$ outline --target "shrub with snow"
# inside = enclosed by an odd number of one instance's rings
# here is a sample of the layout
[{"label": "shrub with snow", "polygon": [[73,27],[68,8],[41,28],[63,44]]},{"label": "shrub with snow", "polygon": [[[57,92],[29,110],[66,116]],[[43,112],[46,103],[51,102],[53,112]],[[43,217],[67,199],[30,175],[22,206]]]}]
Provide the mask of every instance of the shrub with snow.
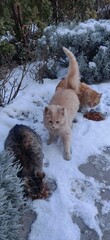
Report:
[{"label": "shrub with snow", "polygon": [[[62,50],[62,46],[69,48],[75,55],[78,61],[80,69],[81,75],[82,80],[88,83],[101,82],[109,81],[110,71],[110,60],[109,62],[110,56],[110,20],[103,20],[97,21],[92,19],[81,23],[80,22],[77,26],[74,21],[68,24],[66,23],[61,23],[57,26],[52,26],[52,25],[48,27],[44,30],[43,35],[38,41],[37,56],[38,56],[37,60],[44,62],[45,67],[43,73],[43,77],[50,77],[51,72],[51,78],[58,77],[58,73],[62,66],[67,68],[67,60],[65,55]],[[39,67],[38,70],[38,76],[39,74]],[[43,58],[45,54],[45,59]]]},{"label": "shrub with snow", "polygon": [[25,201],[23,197],[23,189],[21,180],[17,177],[17,173],[19,169],[19,166],[15,165],[13,167],[13,163],[14,157],[10,155],[6,152],[3,152],[0,156],[0,239],[3,240],[19,240],[21,232],[22,226],[20,223],[22,217],[26,210],[26,205]]}]

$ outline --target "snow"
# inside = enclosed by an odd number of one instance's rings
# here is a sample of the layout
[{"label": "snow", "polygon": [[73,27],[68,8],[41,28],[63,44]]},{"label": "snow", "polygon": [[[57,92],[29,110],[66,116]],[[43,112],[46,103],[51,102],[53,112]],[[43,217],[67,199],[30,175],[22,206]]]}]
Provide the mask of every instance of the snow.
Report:
[{"label": "snow", "polygon": [[86,28],[94,30],[96,26],[100,26],[104,27],[107,31],[110,31],[110,20],[105,20],[107,21],[103,20],[99,20],[99,21],[92,19],[90,19],[84,22],[82,22],[78,25],[82,28],[85,29]]},{"label": "snow", "polygon": [[106,213],[110,212],[110,205],[108,201],[104,201],[103,203],[103,207],[102,210],[103,214],[108,214]]},{"label": "snow", "polygon": [[[110,29],[110,20],[101,20],[97,21],[93,19],[89,19],[89,20],[79,23],[77,26],[70,29],[67,27],[62,25],[62,26],[59,25],[56,30],[57,33],[59,33],[57,34],[61,36],[69,34],[71,36],[76,35],[76,33],[79,35],[83,33],[86,34],[88,30],[90,30],[95,31],[96,27],[100,27],[105,28],[109,33]],[[48,29],[47,27],[46,30]]]},{"label": "snow", "polygon": [[89,62],[89,68],[91,69],[96,67],[96,63],[94,62]]},{"label": "snow", "polygon": [[100,49],[104,51],[105,53],[107,51],[107,47],[105,46],[100,46]]},{"label": "snow", "polygon": [[6,35],[5,35],[0,38],[0,42],[5,41],[11,41],[9,40],[13,39],[13,37],[8,30],[6,33]]},{"label": "snow", "polygon": [[[59,79],[52,80],[48,79],[44,79],[44,84],[40,84],[34,81],[27,72],[22,85],[22,89],[14,100],[10,104],[0,108],[0,152],[3,151],[5,139],[10,129],[16,124],[26,124],[32,128],[42,137],[44,157],[44,171],[49,178],[55,180],[57,187],[50,198],[46,200],[35,200],[30,203],[37,215],[35,222],[32,225],[28,240],[74,240],[80,240],[81,234],[80,228],[73,220],[75,216],[80,217],[88,228],[93,229],[98,235],[100,240],[102,237],[102,233],[99,222],[98,215],[98,210],[95,202],[100,200],[100,189],[103,184],[90,177],[85,176],[79,169],[79,166],[87,162],[90,155],[101,154],[102,149],[106,146],[110,146],[110,83],[106,83],[95,85],[91,85],[91,88],[103,93],[100,104],[97,108],[103,113],[107,115],[104,121],[97,122],[85,119],[80,111],[78,112],[76,118],[77,120],[73,127],[72,134],[72,158],[69,162],[63,159],[61,142],[55,143],[48,146],[46,143],[48,133],[43,124],[43,112],[44,108],[48,103],[52,96],[59,81]],[[103,203],[103,214],[110,210],[110,201]],[[14,74],[20,75],[22,70],[17,69]]]}]

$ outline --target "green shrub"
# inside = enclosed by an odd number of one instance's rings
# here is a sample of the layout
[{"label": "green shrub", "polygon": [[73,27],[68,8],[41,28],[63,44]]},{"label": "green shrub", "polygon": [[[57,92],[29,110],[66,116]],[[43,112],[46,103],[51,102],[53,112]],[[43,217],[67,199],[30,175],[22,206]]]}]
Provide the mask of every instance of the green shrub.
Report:
[{"label": "green shrub", "polygon": [[8,62],[12,60],[16,52],[15,47],[14,45],[5,40],[4,40],[0,42],[0,65]]},{"label": "green shrub", "polygon": [[[69,48],[75,55],[78,61],[82,80],[88,83],[110,81],[110,65],[109,61],[110,57],[110,30],[109,28],[110,20],[95,21],[91,19],[91,20],[77,24],[75,22],[67,23],[62,23],[57,26],[50,26],[45,29],[42,36],[38,41],[37,56],[38,56],[37,60],[40,60],[39,56],[42,56],[42,63],[43,61],[43,56],[45,51],[47,51],[46,58],[44,62],[46,62],[46,68],[44,72],[44,77],[49,77],[48,72],[49,71],[53,72],[50,64],[50,60],[53,61],[54,69],[53,78],[58,77],[58,71],[62,66],[67,67],[67,59],[65,55],[62,50],[62,46]],[[55,75],[56,72],[56,76]]]}]

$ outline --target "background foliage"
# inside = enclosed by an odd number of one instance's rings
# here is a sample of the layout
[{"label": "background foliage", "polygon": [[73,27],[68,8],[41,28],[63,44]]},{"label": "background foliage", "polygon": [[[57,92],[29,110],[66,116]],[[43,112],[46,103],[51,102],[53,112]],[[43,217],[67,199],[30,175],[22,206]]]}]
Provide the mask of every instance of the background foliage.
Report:
[{"label": "background foliage", "polygon": [[88,20],[88,21],[78,24],[74,22],[63,24],[59,24],[57,27],[52,25],[44,30],[43,35],[38,41],[37,56],[41,56],[41,63],[39,69],[37,69],[40,76],[41,77],[40,73],[42,72],[42,78],[46,76],[46,77],[50,77],[51,72],[51,78],[57,78],[58,71],[62,66],[64,67],[68,66],[68,61],[65,55],[62,50],[62,46],[69,48],[75,55],[78,61],[80,69],[81,75],[81,79],[86,82],[89,83],[109,81],[110,79],[110,33],[109,27],[110,21],[108,20],[97,21],[95,20]]},{"label": "background foliage", "polygon": [[34,54],[34,50],[36,46],[36,40],[41,34],[44,28],[49,24],[53,23],[58,24],[62,21],[71,21],[76,20],[77,22],[86,20],[90,18],[110,18],[110,7],[109,9],[110,0],[84,0],[86,1],[78,0],[30,0],[0,0],[0,39],[1,37],[0,44],[0,65],[7,64],[13,60],[20,64],[25,60],[33,60],[35,56]]},{"label": "background foliage", "polygon": [[[0,64],[4,64],[4,63],[12,60],[16,60],[20,64],[24,59],[30,60],[34,58],[34,53],[35,45],[36,47],[35,41],[37,38],[41,33],[43,28],[49,23],[51,16],[51,4],[49,0],[18,0],[20,1],[12,0],[9,1],[5,0],[1,0],[0,7],[0,37],[1,35],[0,48],[1,52],[0,57]],[[4,38],[2,37],[4,34]]]}]

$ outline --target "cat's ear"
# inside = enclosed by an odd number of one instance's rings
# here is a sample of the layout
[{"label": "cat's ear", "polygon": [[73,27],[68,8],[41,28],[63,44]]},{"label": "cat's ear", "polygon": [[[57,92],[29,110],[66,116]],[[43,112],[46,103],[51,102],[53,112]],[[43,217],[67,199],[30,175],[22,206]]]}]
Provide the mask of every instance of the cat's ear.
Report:
[{"label": "cat's ear", "polygon": [[49,111],[49,107],[45,107],[45,110],[44,111],[46,115]]},{"label": "cat's ear", "polygon": [[45,173],[43,172],[37,171],[36,176],[40,179],[42,180],[45,176]]},{"label": "cat's ear", "polygon": [[59,110],[60,113],[63,117],[65,114],[65,108],[63,107],[62,106]]}]

